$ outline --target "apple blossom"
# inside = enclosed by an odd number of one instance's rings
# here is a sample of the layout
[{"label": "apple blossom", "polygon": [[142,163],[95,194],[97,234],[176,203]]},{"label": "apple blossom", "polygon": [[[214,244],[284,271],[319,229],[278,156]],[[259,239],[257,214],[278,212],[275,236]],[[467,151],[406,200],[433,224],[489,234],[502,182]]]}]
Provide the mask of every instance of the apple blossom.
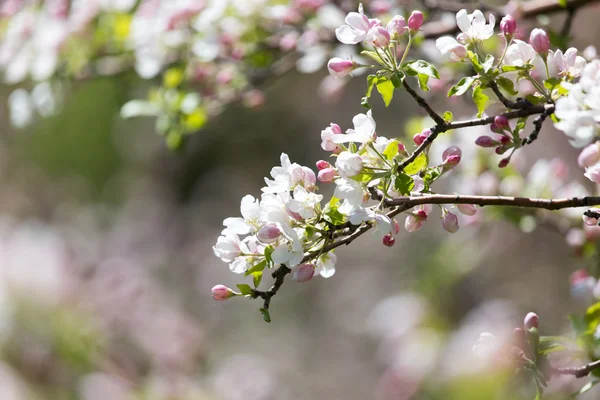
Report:
[{"label": "apple blossom", "polygon": [[331,140],[335,143],[338,144],[350,142],[363,143],[373,140],[375,132],[376,126],[375,120],[373,119],[371,109],[365,114],[358,114],[352,118],[354,129],[347,129],[346,134],[331,136]]},{"label": "apple blossom", "polygon": [[459,163],[461,159],[462,153],[461,149],[457,146],[453,145],[448,148],[444,151],[442,155],[443,161],[443,165],[446,167],[451,168],[455,166]]},{"label": "apple blossom", "polygon": [[336,36],[339,41],[345,44],[355,44],[359,43],[365,39],[370,28],[370,25],[368,17],[361,13],[351,12],[345,18],[346,25],[343,25],[335,30]]},{"label": "apple blossom", "polygon": [[336,162],[336,167],[341,176],[346,177],[351,177],[357,175],[362,170],[363,164],[360,155],[346,151],[344,151],[338,155]]},{"label": "apple blossom", "polygon": [[381,26],[376,26],[371,28],[368,33],[366,37],[366,42],[376,48],[385,48],[389,45],[390,41],[390,34],[386,29]]},{"label": "apple blossom", "polygon": [[543,29],[536,28],[532,30],[530,36],[529,41],[531,45],[538,54],[542,55],[547,54],[550,47],[550,42],[549,38],[547,34]]},{"label": "apple blossom", "polygon": [[336,170],[333,168],[327,168],[320,170],[318,173],[318,180],[325,183],[328,183],[333,181],[336,175]]},{"label": "apple blossom", "polygon": [[457,204],[456,206],[459,211],[463,214],[468,216],[472,216],[476,214],[477,212],[476,206],[472,204]]},{"label": "apple blossom", "polygon": [[423,14],[420,11],[416,10],[411,12],[411,14],[408,19],[408,26],[410,30],[415,32],[419,30],[423,24],[424,18]]},{"label": "apple blossom", "polygon": [[328,69],[331,75],[338,77],[343,77],[347,75],[353,71],[356,67],[356,65],[353,61],[340,58],[331,58],[327,64]]},{"label": "apple blossom", "polygon": [[512,44],[507,48],[503,63],[510,66],[523,66],[530,63],[536,56],[536,52],[533,47],[529,44],[523,41],[516,39],[514,39]]},{"label": "apple blossom", "polygon": [[479,338],[477,344],[474,345],[472,350],[474,354],[484,359],[495,358],[500,350],[502,345],[500,341],[497,337],[492,334],[488,332],[481,333]]},{"label": "apple blossom", "polygon": [[515,34],[517,28],[515,19],[510,15],[505,15],[502,19],[500,23],[500,29],[504,35],[509,36],[511,36]]},{"label": "apple blossom", "polygon": [[589,167],[599,162],[600,160],[600,142],[594,142],[583,149],[577,158],[578,164],[581,168]]},{"label": "apple blossom", "polygon": [[553,60],[558,70],[559,74],[566,77],[570,79],[575,78],[580,76],[586,65],[586,60],[582,57],[577,55],[577,49],[572,47],[568,49],[563,53],[561,49],[556,50],[553,54]]},{"label": "apple blossom", "polygon": [[436,40],[436,47],[442,55],[449,55],[452,61],[459,61],[467,57],[468,53],[466,47],[451,36],[444,36]]},{"label": "apple blossom", "polygon": [[267,223],[261,227],[257,233],[257,237],[261,242],[266,243],[273,243],[281,236],[281,232],[275,223]]},{"label": "apple blossom", "polygon": [[335,266],[337,262],[337,257],[334,252],[329,252],[318,257],[316,263],[315,274],[319,274],[322,278],[328,278],[334,275],[336,270]]},{"label": "apple blossom", "polygon": [[406,31],[406,20],[402,16],[396,15],[387,24],[386,28],[390,35],[392,39],[396,39],[400,36],[404,35]]},{"label": "apple blossom", "polygon": [[494,34],[495,18],[493,14],[489,14],[489,21],[488,25],[482,12],[476,9],[472,14],[467,14],[467,10],[463,9],[456,14],[457,24],[462,33],[458,35],[458,41],[464,44],[488,39]]},{"label": "apple blossom", "polygon": [[260,217],[260,204],[259,200],[250,195],[247,195],[242,198],[240,209],[243,218],[235,217],[237,218],[226,218],[222,224],[226,227],[223,233],[230,232],[243,235],[251,232],[256,229],[259,217]]},{"label": "apple blossom", "polygon": [[330,126],[321,131],[321,137],[322,141],[321,146],[323,150],[328,151],[333,151],[337,148],[337,144],[332,140],[335,135],[342,134],[341,128],[337,124],[331,123]]},{"label": "apple blossom", "polygon": [[597,163],[589,167],[586,167],[585,170],[584,176],[588,178],[590,180],[595,183],[600,184],[600,164]]},{"label": "apple blossom", "polygon": [[538,315],[532,312],[530,312],[525,316],[524,321],[524,325],[525,329],[538,328],[539,324],[539,319]]},{"label": "apple blossom", "polygon": [[421,228],[423,224],[427,219],[427,214],[425,210],[420,209],[414,212],[410,213],[405,220],[405,229],[409,232],[413,232]]},{"label": "apple blossom", "polygon": [[223,285],[217,285],[212,288],[212,295],[214,299],[218,301],[222,301],[227,299],[236,295],[234,291],[229,288]]},{"label": "apple blossom", "polygon": [[443,212],[442,225],[445,230],[451,233],[453,233],[457,232],[459,228],[458,219],[456,215],[444,209]]},{"label": "apple blossom", "polygon": [[316,166],[318,170],[322,170],[327,168],[331,168],[332,167],[330,163],[324,160],[320,160],[316,162]]},{"label": "apple blossom", "polygon": [[215,255],[225,262],[232,262],[242,251],[242,245],[240,240],[237,234],[233,233],[226,233],[225,235],[219,237],[215,246],[213,246],[213,251]]},{"label": "apple blossom", "polygon": [[423,132],[418,133],[413,136],[413,141],[416,143],[414,144],[421,145],[425,140],[425,139],[431,135],[431,130],[428,128],[427,128],[422,131]]},{"label": "apple blossom", "polygon": [[304,263],[306,264],[301,264],[296,266],[292,271],[292,279],[297,282],[306,282],[312,279],[312,278],[315,273],[315,265],[308,263]]}]

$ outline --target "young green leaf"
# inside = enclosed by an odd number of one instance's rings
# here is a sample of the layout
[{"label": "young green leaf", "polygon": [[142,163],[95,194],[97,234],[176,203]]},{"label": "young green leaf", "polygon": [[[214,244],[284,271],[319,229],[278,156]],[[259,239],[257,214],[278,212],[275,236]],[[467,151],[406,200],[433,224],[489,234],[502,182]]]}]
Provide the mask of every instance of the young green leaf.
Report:
[{"label": "young green leaf", "polygon": [[242,295],[251,295],[253,291],[251,287],[249,285],[245,284],[239,284],[237,285],[236,285],[240,291]]},{"label": "young green leaf", "polygon": [[452,112],[448,111],[445,111],[443,115],[443,120],[447,123],[449,123],[453,121],[453,116]]},{"label": "young green leaf", "polygon": [[456,85],[452,86],[447,95],[448,97],[455,96],[460,96],[464,94],[471,86],[474,82],[476,78],[470,77],[463,77]]},{"label": "young green leaf", "polygon": [[395,179],[394,184],[395,190],[399,193],[403,195],[409,195],[414,187],[414,179],[409,176],[401,172]]},{"label": "young green leaf", "polygon": [[499,76],[495,78],[495,82],[503,89],[510,94],[514,96],[518,94],[518,91],[514,89],[514,84],[511,80],[507,78],[502,76]]},{"label": "young green leaf", "polygon": [[376,85],[378,91],[381,95],[386,107],[388,107],[392,100],[395,88],[393,83],[388,79],[382,81],[381,77]]},{"label": "young green leaf", "polygon": [[262,313],[264,321],[268,323],[272,322],[271,321],[270,315],[268,310],[263,308],[261,308],[260,311]]},{"label": "young green leaf", "polygon": [[429,77],[428,75],[423,74],[419,74],[417,75],[419,86],[423,91],[429,91],[428,83]]},{"label": "young green leaf", "polygon": [[406,64],[407,68],[419,74],[423,74],[431,78],[440,79],[439,74],[437,70],[434,66],[423,60],[418,60]]},{"label": "young green leaf", "polygon": [[483,90],[480,85],[473,90],[473,100],[477,108],[478,112],[477,117],[480,118],[485,110],[487,104],[490,98],[486,95],[483,92]]},{"label": "young green leaf", "polygon": [[421,153],[413,162],[409,164],[405,167],[403,172],[409,175],[413,175],[416,174],[428,166],[428,159],[426,154],[425,153]]}]

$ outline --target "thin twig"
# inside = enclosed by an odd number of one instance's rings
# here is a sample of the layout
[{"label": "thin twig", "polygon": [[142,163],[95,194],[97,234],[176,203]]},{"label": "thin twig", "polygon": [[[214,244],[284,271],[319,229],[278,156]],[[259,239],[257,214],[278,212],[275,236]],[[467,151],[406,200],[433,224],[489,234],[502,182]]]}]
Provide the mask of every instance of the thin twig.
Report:
[{"label": "thin twig", "polygon": [[498,86],[495,82],[490,82],[488,86],[489,86],[499,99],[505,107],[512,109],[521,109],[526,108],[531,106],[531,103],[525,99],[519,97],[516,102],[514,102],[506,98],[500,90]]},{"label": "thin twig", "polygon": [[420,107],[422,107],[434,121],[438,125],[444,125],[445,123],[444,119],[432,109],[425,99],[420,96],[416,91],[411,88],[406,79],[403,79],[403,86],[409,94],[410,94]]},{"label": "thin twig", "polygon": [[590,374],[594,370],[600,367],[600,360],[595,361],[580,367],[562,368],[555,368],[553,372],[559,375],[572,375],[577,378],[581,378],[586,376]]}]

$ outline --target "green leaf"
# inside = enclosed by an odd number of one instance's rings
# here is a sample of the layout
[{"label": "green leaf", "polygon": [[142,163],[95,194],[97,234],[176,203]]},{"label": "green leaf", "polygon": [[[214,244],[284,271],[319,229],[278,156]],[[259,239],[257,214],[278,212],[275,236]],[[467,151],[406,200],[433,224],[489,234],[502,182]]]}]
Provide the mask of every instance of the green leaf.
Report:
[{"label": "green leaf", "polygon": [[511,80],[507,78],[502,76],[499,76],[495,78],[495,82],[503,89],[510,94],[514,96],[518,94],[518,91],[514,89],[514,84]]},{"label": "green leaf", "polygon": [[423,91],[429,91],[429,88],[427,84],[429,79],[429,76],[424,74],[419,74],[417,75],[419,86]]},{"label": "green leaf", "polygon": [[255,288],[258,288],[262,280],[263,273],[262,271],[254,274],[253,275],[253,284]]},{"label": "green leaf", "polygon": [[405,76],[404,72],[403,72],[399,70],[395,72],[394,72],[391,77],[391,81],[396,89],[402,87]]},{"label": "green leaf", "polygon": [[445,111],[443,115],[443,120],[447,123],[451,123],[453,120],[453,116],[452,112],[448,111]]},{"label": "green leaf", "polygon": [[482,66],[485,74],[486,73],[493,67],[494,60],[494,57],[490,54],[488,54]]},{"label": "green leaf", "polygon": [[333,225],[339,225],[345,223],[345,218],[344,214],[343,214],[338,211],[338,205],[329,203],[323,211],[323,219]]},{"label": "green leaf", "polygon": [[239,284],[237,285],[236,285],[240,291],[242,295],[251,295],[253,291],[251,287],[249,285],[245,284]]},{"label": "green leaf", "polygon": [[423,60],[418,60],[406,64],[406,68],[415,72],[418,74],[423,74],[431,78],[440,79],[439,74],[437,70],[434,66]]},{"label": "green leaf", "polygon": [[402,173],[395,177],[395,188],[397,192],[403,195],[409,195],[414,187],[414,179],[409,176]]},{"label": "green leaf", "polygon": [[523,66],[512,66],[506,65],[502,66],[502,72],[524,71],[527,71],[533,68],[533,65],[531,64],[527,64]]},{"label": "green leaf", "polygon": [[399,141],[395,139],[391,140],[382,153],[386,158],[389,161],[393,160],[394,158],[398,153],[398,147]]},{"label": "green leaf", "polygon": [[472,65],[474,70],[479,74],[480,74],[484,73],[484,70],[476,53],[469,51],[468,52],[468,57],[471,62]]},{"label": "green leaf", "polygon": [[252,267],[245,272],[245,276],[253,275],[254,274],[258,272],[262,272],[267,265],[267,263],[266,259],[257,264]]},{"label": "green leaf", "polygon": [[268,310],[263,308],[261,308],[260,311],[262,313],[264,321],[268,323],[272,322],[271,321],[270,315]]},{"label": "green leaf", "polygon": [[471,86],[474,83],[475,79],[474,77],[464,77],[455,85],[451,87],[449,91],[447,96],[449,97],[454,96],[460,96],[464,94]]},{"label": "green leaf", "polygon": [[364,50],[360,53],[370,58],[376,62],[380,64],[385,64],[377,52]]},{"label": "green leaf", "polygon": [[266,261],[268,266],[271,267],[269,266],[275,265],[271,256],[274,250],[273,246],[266,246],[264,250],[265,261]]},{"label": "green leaf", "polygon": [[375,75],[371,74],[372,75],[368,75],[367,80],[367,90],[365,96],[366,98],[370,98],[371,94],[373,89],[377,83],[379,78]]},{"label": "green leaf", "polygon": [[518,119],[518,120],[514,130],[515,133],[518,134],[524,129],[527,121],[527,119],[526,117],[522,117]]},{"label": "green leaf", "polygon": [[571,397],[572,398],[574,399],[590,390],[599,383],[600,383],[600,380],[594,380],[596,381],[591,381],[586,383],[580,390],[572,394]]},{"label": "green leaf", "polygon": [[428,166],[428,159],[426,154],[425,153],[421,153],[413,162],[407,165],[404,169],[404,173],[405,173],[409,175],[414,175],[416,174]]},{"label": "green leaf", "polygon": [[485,110],[486,105],[489,100],[489,97],[483,93],[483,90],[480,85],[473,90],[473,100],[478,110],[478,112],[477,117],[480,118]]},{"label": "green leaf", "polygon": [[378,91],[381,95],[386,107],[388,107],[392,100],[395,88],[393,83],[389,79],[383,80],[380,79],[376,85]]}]

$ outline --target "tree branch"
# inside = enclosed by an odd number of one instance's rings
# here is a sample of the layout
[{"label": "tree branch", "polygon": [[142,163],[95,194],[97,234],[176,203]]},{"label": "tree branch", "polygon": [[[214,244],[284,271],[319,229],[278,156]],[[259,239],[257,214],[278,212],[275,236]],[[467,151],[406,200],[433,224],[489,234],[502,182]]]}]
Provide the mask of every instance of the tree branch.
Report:
[{"label": "tree branch", "polygon": [[594,370],[600,367],[600,360],[595,361],[580,367],[562,368],[555,368],[553,372],[559,375],[572,375],[577,378],[581,378],[586,376],[590,374]]},{"label": "tree branch", "polygon": [[432,109],[425,99],[423,98],[414,90],[408,84],[406,78],[403,81],[403,86],[406,90],[413,98],[417,103],[417,104],[425,110],[434,121],[438,125],[444,125],[445,123],[444,119]]}]

